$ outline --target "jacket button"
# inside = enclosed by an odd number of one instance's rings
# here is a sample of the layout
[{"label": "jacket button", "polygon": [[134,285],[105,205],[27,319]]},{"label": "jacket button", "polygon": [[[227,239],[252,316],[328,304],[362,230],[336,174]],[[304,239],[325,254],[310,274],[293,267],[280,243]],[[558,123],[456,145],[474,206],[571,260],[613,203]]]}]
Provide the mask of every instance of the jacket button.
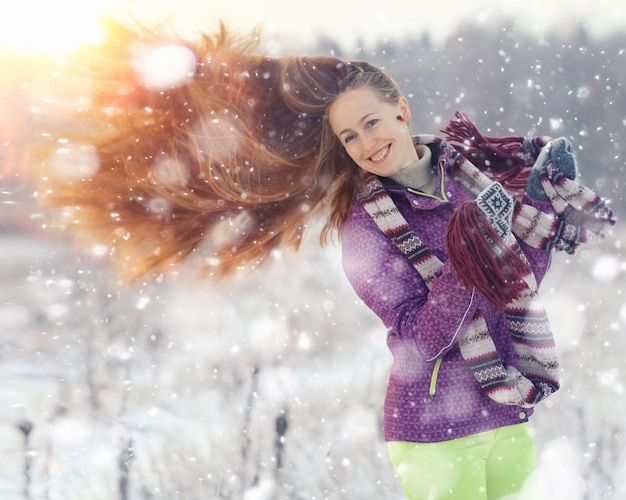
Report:
[{"label": "jacket button", "polygon": [[520,414],[518,415],[520,420],[522,420],[526,418],[526,413],[522,411],[522,412],[518,413]]},{"label": "jacket button", "polygon": [[413,204],[416,206],[420,205],[419,204],[418,200],[413,200]]}]

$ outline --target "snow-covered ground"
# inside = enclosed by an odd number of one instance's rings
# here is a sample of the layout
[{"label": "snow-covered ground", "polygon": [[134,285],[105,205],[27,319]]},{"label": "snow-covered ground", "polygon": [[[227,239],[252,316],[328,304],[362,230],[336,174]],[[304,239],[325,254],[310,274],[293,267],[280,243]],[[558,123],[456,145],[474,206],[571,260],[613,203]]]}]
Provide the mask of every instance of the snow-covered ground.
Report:
[{"label": "snow-covered ground", "polygon": [[[403,498],[388,461],[381,435],[381,410],[390,357],[386,349],[384,328],[354,295],[342,274],[337,246],[320,249],[312,237],[300,252],[276,255],[272,265],[254,274],[219,285],[195,281],[183,272],[177,278],[121,291],[106,266],[81,259],[64,242],[45,240],[36,234],[5,234],[1,240],[0,365],[0,498],[82,499],[304,499]],[[573,257],[557,255],[543,289],[562,357],[563,388],[539,408],[533,420],[541,466],[541,476],[550,498],[574,500],[626,497],[624,366],[626,308],[622,295],[625,268],[620,251],[620,237],[616,236]]]}]

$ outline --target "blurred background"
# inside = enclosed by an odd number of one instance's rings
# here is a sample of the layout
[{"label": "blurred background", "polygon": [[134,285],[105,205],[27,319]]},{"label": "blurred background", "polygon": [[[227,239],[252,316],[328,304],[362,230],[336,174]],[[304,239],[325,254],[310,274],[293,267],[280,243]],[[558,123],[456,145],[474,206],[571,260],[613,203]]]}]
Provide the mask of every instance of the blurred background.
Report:
[{"label": "blurred background", "polygon": [[[237,30],[263,26],[262,48],[270,55],[304,52],[367,60],[388,70],[411,101],[414,131],[435,134],[458,109],[468,114],[487,135],[536,134],[567,137],[575,144],[583,181],[608,198],[621,221],[625,211],[626,83],[626,4],[618,0],[527,2],[453,1],[342,2],[254,1],[175,1],[1,0],[0,33],[0,279],[0,498],[65,500],[134,499],[403,499],[387,457],[381,429],[382,407],[390,358],[385,345],[385,329],[354,294],[342,273],[339,246],[319,247],[317,227],[310,227],[300,252],[275,253],[271,265],[223,284],[197,283],[180,276],[122,289],[104,257],[84,255],[64,234],[49,230],[40,204],[39,181],[32,148],[33,140],[64,124],[56,122],[55,109],[82,105],[62,72],[69,53],[99,43],[104,16],[166,26],[188,38],[217,28],[219,18]],[[626,499],[625,303],[623,293],[626,266],[622,253],[623,229],[619,223],[612,237],[569,256],[557,254],[542,288],[561,354],[563,389],[539,407],[532,421],[545,489],[551,499]]]}]

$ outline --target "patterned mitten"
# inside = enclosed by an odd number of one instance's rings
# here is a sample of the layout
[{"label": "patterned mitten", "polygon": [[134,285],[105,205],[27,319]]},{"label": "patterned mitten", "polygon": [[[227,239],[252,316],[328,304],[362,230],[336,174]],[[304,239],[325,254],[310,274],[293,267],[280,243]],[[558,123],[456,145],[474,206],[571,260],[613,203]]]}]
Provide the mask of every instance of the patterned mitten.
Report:
[{"label": "patterned mitten", "polygon": [[477,196],[476,201],[478,208],[490,224],[501,239],[506,242],[511,236],[512,219],[514,210],[514,199],[507,193],[499,182],[493,182]]},{"label": "patterned mitten", "polygon": [[550,197],[546,193],[542,185],[541,177],[551,171],[553,177],[560,174],[571,180],[575,180],[578,174],[577,164],[572,145],[568,139],[562,137],[553,140],[544,147],[538,157],[531,169],[527,185],[527,193],[532,197],[538,200],[545,201],[549,201]]}]

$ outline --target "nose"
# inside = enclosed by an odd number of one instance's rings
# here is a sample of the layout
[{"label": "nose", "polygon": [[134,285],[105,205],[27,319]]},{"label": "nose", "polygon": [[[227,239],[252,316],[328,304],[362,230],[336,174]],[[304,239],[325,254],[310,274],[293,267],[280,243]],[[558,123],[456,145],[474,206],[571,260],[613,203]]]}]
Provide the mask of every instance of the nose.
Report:
[{"label": "nose", "polygon": [[376,138],[371,134],[362,134],[362,146],[364,151],[370,155],[375,152],[378,142]]}]

